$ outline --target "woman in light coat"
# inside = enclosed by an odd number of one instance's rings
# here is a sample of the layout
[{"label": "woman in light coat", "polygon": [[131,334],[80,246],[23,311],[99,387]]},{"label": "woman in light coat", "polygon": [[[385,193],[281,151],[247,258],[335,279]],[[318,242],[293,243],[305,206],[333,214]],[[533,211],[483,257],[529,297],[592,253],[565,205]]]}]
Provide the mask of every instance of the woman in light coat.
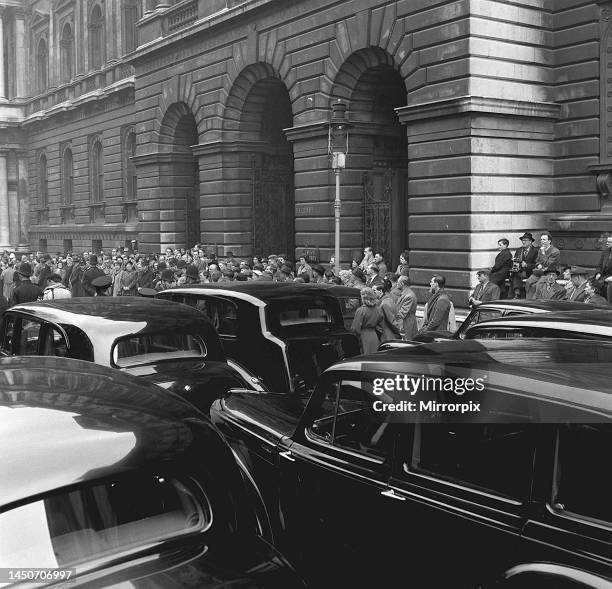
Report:
[{"label": "woman in light coat", "polygon": [[362,353],[365,354],[376,352],[380,343],[379,335],[383,330],[383,312],[377,304],[378,298],[372,289],[367,287],[362,289],[361,294],[362,305],[356,310],[351,329],[360,338]]}]

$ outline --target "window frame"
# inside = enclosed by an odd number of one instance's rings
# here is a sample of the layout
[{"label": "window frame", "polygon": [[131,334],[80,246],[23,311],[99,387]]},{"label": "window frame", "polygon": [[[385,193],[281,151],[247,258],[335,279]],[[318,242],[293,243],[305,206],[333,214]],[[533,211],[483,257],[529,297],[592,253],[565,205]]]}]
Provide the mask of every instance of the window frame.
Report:
[{"label": "window frame", "polygon": [[102,3],[96,1],[92,6],[89,12],[88,25],[88,62],[90,71],[97,71],[102,69],[106,61],[105,40],[105,17]]},{"label": "window frame", "polygon": [[102,203],[104,199],[104,157],[102,137],[98,135],[94,135],[90,140],[89,166],[90,186],[90,204],[96,204]]},{"label": "window frame", "polygon": [[48,181],[48,161],[45,151],[39,153],[38,160],[38,204],[39,208],[44,209],[48,207],[49,196]]},{"label": "window frame", "polygon": [[[62,83],[69,83],[74,76],[75,64],[75,42],[73,24],[69,21],[63,24],[60,42],[60,74]],[[66,32],[68,28],[68,35]]]},{"label": "window frame", "polygon": [[62,166],[61,170],[62,190],[62,197],[64,205],[72,205],[74,200],[74,160],[71,146],[68,142],[62,149]]},{"label": "window frame", "polygon": [[45,36],[41,36],[38,41],[36,48],[36,88],[37,94],[41,94],[47,91],[49,81],[49,50],[48,41]]}]

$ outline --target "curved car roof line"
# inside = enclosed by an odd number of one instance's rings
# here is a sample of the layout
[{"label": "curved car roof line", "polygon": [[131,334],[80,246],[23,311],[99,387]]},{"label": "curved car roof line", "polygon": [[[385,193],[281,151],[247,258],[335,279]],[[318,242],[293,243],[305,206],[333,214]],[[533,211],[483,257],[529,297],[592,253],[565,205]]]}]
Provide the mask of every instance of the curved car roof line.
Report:
[{"label": "curved car roof line", "polygon": [[[538,328],[551,329],[574,332],[612,337],[612,330],[610,326],[604,326],[593,323],[574,323],[570,321],[542,321],[532,320],[525,322],[518,318],[498,320],[488,320],[470,327],[466,332],[466,335],[473,331],[481,331],[488,328],[520,327],[529,328],[534,327]],[[589,326],[588,332],[585,332],[585,325]]]},{"label": "curved car roof line", "polygon": [[168,289],[161,291],[157,294],[175,293],[186,294],[192,294],[190,295],[205,293],[211,296],[227,296],[248,302],[258,307],[262,307],[266,306],[266,303],[260,299],[252,295],[236,290],[232,290],[217,288],[208,290],[204,288],[192,289],[185,287],[178,287],[176,288]]}]

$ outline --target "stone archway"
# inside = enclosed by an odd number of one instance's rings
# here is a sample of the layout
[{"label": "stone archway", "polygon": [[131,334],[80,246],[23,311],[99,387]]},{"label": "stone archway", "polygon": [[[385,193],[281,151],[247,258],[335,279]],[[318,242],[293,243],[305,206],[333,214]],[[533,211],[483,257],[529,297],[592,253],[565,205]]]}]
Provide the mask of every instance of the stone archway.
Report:
[{"label": "stone archway", "polygon": [[160,155],[160,176],[161,198],[172,203],[174,213],[169,220],[160,219],[160,232],[167,237],[161,241],[171,245],[189,248],[200,241],[199,167],[198,160],[193,156],[192,147],[198,144],[198,131],[194,115],[185,103],[179,102],[171,105],[165,114],[159,133]]},{"label": "stone archway", "polygon": [[293,117],[288,92],[280,80],[274,77],[267,77],[254,84],[247,96],[242,110],[239,129],[242,139],[249,139],[259,144],[252,154],[251,167],[252,197],[252,244],[254,253],[267,255],[272,253],[292,256],[295,244],[294,215],[293,154],[292,149],[282,130],[293,125]]},{"label": "stone archway", "polygon": [[[353,193],[359,192],[361,200],[363,245],[371,245],[375,251],[382,252],[390,269],[397,264],[400,253],[408,247],[407,165],[408,161],[407,136],[405,127],[401,125],[394,109],[406,105],[407,97],[405,83],[395,66],[391,56],[378,48],[370,48],[355,52],[347,59],[339,71],[334,84],[332,98],[346,100],[349,106],[350,118],[355,125],[351,132],[350,153],[359,154],[359,158],[348,158],[347,164],[353,170],[361,171],[362,186]],[[359,161],[351,166],[351,159]]]}]

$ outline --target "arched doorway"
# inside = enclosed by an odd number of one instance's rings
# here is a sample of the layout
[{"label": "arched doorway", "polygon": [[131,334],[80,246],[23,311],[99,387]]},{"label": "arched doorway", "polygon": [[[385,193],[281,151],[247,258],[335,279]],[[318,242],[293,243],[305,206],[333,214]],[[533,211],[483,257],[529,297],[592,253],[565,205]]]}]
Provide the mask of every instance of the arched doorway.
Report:
[{"label": "arched doorway", "polygon": [[251,163],[252,201],[252,247],[255,254],[278,254],[293,255],[295,244],[294,213],[293,152],[283,130],[293,125],[293,115],[288,92],[282,82],[276,77],[269,76],[255,82],[247,96],[240,117],[240,129],[241,139],[255,142]]},{"label": "arched doorway", "polygon": [[395,67],[391,56],[379,49],[373,48],[359,51],[350,56],[339,72],[334,89],[334,98],[339,97],[348,101],[351,121],[355,123],[350,151],[361,155],[359,162],[364,164],[362,171],[362,221],[363,243],[382,253],[390,269],[398,263],[400,253],[408,247],[407,166],[408,162],[406,129],[400,123],[394,109],[407,104],[407,94],[404,81]]},{"label": "arched doorway", "polygon": [[192,146],[197,145],[199,141],[196,122],[193,114],[185,103],[174,103],[167,111],[160,133],[160,144],[167,145],[167,167],[164,172],[160,166],[162,193],[163,198],[172,198],[174,202],[175,217],[173,230],[175,234],[174,245],[190,248],[196,243],[200,241],[199,168],[198,162],[192,151]]}]

